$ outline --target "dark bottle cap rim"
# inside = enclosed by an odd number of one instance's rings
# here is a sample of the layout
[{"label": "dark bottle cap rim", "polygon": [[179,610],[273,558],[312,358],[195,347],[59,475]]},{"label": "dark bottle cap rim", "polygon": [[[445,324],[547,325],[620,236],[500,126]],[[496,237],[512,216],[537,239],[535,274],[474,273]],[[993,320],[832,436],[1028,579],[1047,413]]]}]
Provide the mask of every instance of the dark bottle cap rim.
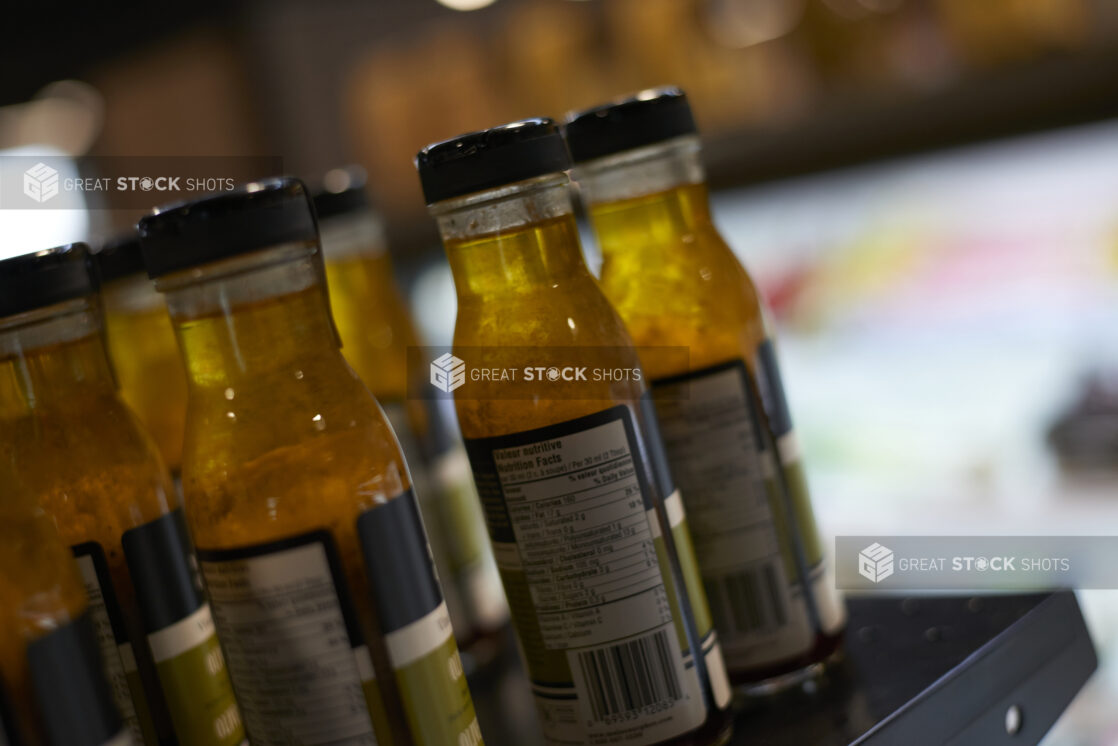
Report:
[{"label": "dark bottle cap rim", "polygon": [[92,262],[99,282],[106,283],[134,275],[146,274],[139,238],[134,230],[115,237],[104,243],[100,250],[92,253]]},{"label": "dark bottle cap rim", "polygon": [[90,271],[88,247],[82,243],[73,243],[13,257],[0,261],[0,317],[6,317],[86,296],[96,291],[96,285]]},{"label": "dark bottle cap rim", "polygon": [[367,193],[367,179],[365,170],[358,165],[351,165],[334,169],[325,175],[320,186],[313,195],[313,202],[319,221],[326,220],[342,215],[362,212],[371,209],[372,205]]},{"label": "dark bottle cap rim", "polygon": [[138,228],[144,264],[152,279],[168,274],[287,243],[317,241],[317,226],[312,205],[303,182],[293,177],[277,177],[244,184],[228,192],[161,207],[139,221]]},{"label": "dark bottle cap rim", "polygon": [[415,160],[426,201],[429,205],[446,200],[507,185],[547,174],[566,171],[570,168],[570,158],[557,123],[549,117],[521,120],[485,130],[467,133],[423,148],[417,155]]},{"label": "dark bottle cap rim", "polygon": [[697,127],[685,93],[677,87],[659,87],[645,90],[603,105],[569,113],[565,119],[564,132],[573,162],[579,163],[697,133]]}]

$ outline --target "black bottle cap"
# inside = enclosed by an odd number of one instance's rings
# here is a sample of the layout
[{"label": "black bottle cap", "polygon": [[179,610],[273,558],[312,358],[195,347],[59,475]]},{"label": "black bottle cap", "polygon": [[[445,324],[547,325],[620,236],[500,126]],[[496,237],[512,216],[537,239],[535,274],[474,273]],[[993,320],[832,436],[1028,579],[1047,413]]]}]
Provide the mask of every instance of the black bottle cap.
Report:
[{"label": "black bottle cap", "polygon": [[313,200],[318,219],[325,220],[342,215],[360,212],[371,209],[371,203],[366,191],[366,175],[364,169],[358,166],[352,165],[328,171],[323,178],[321,188],[316,191]]},{"label": "black bottle cap", "polygon": [[579,163],[654,144],[678,137],[697,133],[697,128],[685,93],[676,87],[664,87],[645,90],[613,102],[567,115],[564,131],[573,161]]},{"label": "black bottle cap", "polygon": [[442,142],[429,145],[420,151],[415,159],[426,202],[430,204],[552,173],[565,171],[570,168],[570,158],[557,124],[550,117],[518,121],[481,131],[468,133]]},{"label": "black bottle cap", "polygon": [[151,278],[290,242],[317,241],[317,229],[312,206],[304,185],[300,180],[290,177],[278,177],[244,184],[229,192],[159,208],[152,214],[141,219],[138,227],[144,263]]},{"label": "black bottle cap", "polygon": [[114,238],[104,244],[101,249],[92,255],[92,260],[98,279],[102,283],[110,282],[129,276],[146,273],[138,235],[133,230]]},{"label": "black bottle cap", "polygon": [[84,244],[75,243],[10,258],[0,261],[0,317],[9,316],[92,294],[97,289],[90,271],[88,247]]}]

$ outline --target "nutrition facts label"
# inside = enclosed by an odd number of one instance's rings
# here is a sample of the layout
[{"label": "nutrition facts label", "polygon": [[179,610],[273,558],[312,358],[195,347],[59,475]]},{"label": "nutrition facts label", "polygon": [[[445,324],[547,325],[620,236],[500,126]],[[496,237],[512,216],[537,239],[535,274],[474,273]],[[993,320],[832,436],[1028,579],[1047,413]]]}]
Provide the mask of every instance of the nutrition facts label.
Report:
[{"label": "nutrition facts label", "polygon": [[352,620],[337,586],[340,580],[331,537],[323,531],[270,544],[228,551],[198,551],[216,623],[245,725],[254,746],[298,746],[316,744],[376,744],[358,666],[359,638],[351,634]]},{"label": "nutrition facts label", "polygon": [[667,383],[653,383],[661,432],[672,470],[686,503],[687,516],[703,570],[736,564],[744,558],[751,559],[779,554],[766,485],[758,427],[746,386],[744,366],[739,363],[713,369]]},{"label": "nutrition facts label", "polygon": [[747,369],[740,360],[653,384],[662,436],[672,471],[681,490],[714,621],[731,664],[740,664],[745,653],[752,663],[794,655],[811,644],[811,633],[801,608],[793,608],[766,481],[774,479],[775,465],[769,463],[761,445],[760,428]]},{"label": "nutrition facts label", "polygon": [[672,620],[640,483],[623,420],[617,419],[561,438],[496,450],[493,454],[527,581],[531,589],[545,645],[552,649],[595,645]]},{"label": "nutrition facts label", "polygon": [[685,667],[657,549],[653,498],[631,409],[622,406],[529,432],[467,441],[467,446],[515,616],[532,614],[529,625],[519,627],[548,744],[560,745],[651,744],[673,738],[701,724],[706,715],[695,670]]}]

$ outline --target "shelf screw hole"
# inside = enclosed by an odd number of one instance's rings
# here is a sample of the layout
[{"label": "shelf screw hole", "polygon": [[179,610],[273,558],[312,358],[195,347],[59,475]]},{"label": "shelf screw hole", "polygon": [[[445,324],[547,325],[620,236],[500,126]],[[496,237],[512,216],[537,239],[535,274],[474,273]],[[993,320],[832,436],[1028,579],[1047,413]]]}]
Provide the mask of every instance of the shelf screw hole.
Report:
[{"label": "shelf screw hole", "polygon": [[1012,736],[1017,734],[1021,728],[1023,719],[1021,709],[1016,705],[1012,705],[1006,710],[1005,721],[1006,733]]}]

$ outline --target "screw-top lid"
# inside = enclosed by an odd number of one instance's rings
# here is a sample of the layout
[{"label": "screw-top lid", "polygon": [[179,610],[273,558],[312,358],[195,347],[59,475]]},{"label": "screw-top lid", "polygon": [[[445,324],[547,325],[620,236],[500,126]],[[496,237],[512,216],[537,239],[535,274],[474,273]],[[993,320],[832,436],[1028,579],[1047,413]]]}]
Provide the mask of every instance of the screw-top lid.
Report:
[{"label": "screw-top lid", "polygon": [[298,178],[278,177],[242,185],[229,192],[158,208],[154,213],[141,219],[138,227],[144,263],[151,278],[286,243],[317,240],[317,230],[312,206],[304,185]]},{"label": "screw-top lid", "polygon": [[146,272],[138,236],[134,230],[114,238],[105,243],[100,250],[92,254],[92,261],[99,281],[103,283],[111,282],[126,277]]},{"label": "screw-top lid", "polygon": [[662,142],[673,138],[697,133],[697,128],[685,93],[676,87],[663,87],[645,90],[613,102],[567,115],[564,131],[573,162],[580,163],[621,152]]},{"label": "screw-top lid", "polygon": [[74,243],[10,258],[0,261],[0,317],[9,316],[92,294],[97,289],[90,273],[88,247],[81,243]]},{"label": "screw-top lid", "polygon": [[518,121],[481,131],[468,133],[424,148],[418,154],[415,160],[427,205],[547,174],[570,169],[570,158],[557,124],[551,118],[537,118]]},{"label": "screw-top lid", "polygon": [[321,186],[313,196],[314,207],[319,220],[326,220],[337,216],[365,211],[372,207],[366,189],[366,172],[359,166],[351,165],[330,170],[324,175]]}]

